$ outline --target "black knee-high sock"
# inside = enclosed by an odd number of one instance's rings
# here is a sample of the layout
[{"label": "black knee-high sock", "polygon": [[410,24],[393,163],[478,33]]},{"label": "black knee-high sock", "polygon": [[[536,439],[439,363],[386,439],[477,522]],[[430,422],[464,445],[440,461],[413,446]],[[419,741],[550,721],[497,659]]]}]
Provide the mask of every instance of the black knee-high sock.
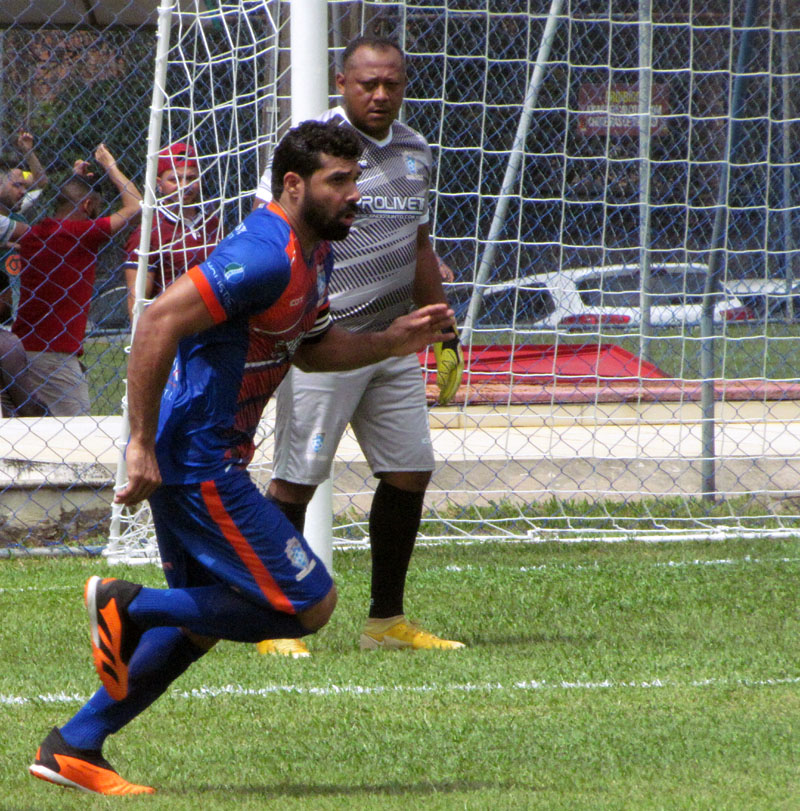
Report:
[{"label": "black knee-high sock", "polygon": [[369,522],[372,561],[371,594],[369,618],[386,618],[404,613],[403,600],[406,576],[421,518],[425,492],[412,492],[399,489],[381,480],[376,489],[371,508]]},{"label": "black knee-high sock", "polygon": [[294,503],[288,502],[278,499],[271,495],[270,497],[301,534],[304,532],[304,524],[308,504],[303,503]]}]

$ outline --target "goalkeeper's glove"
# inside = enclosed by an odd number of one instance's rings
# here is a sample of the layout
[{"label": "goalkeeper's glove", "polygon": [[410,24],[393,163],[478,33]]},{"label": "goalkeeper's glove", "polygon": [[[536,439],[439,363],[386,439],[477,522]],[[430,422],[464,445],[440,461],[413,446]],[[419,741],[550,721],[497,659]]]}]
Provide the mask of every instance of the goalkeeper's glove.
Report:
[{"label": "goalkeeper's glove", "polygon": [[461,345],[457,337],[448,341],[435,343],[433,345],[434,354],[437,368],[437,385],[439,389],[438,404],[447,405],[452,399],[460,386],[464,369],[464,359]]}]

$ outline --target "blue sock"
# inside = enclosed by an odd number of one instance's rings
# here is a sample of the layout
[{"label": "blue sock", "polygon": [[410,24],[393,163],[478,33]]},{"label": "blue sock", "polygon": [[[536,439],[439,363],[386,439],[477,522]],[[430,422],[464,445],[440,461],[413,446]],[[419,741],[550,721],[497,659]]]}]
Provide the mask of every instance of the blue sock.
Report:
[{"label": "blue sock", "polygon": [[130,617],[144,628],[164,626],[182,626],[200,635],[242,642],[256,642],[270,638],[297,638],[311,633],[294,616],[251,601],[224,585],[166,589],[142,588],[127,610]]},{"label": "blue sock", "polygon": [[144,633],[131,659],[129,667],[129,694],[121,701],[114,701],[103,687],[60,729],[66,743],[78,748],[99,750],[107,736],[117,731],[139,714],[164,693],[170,684],[206,652],[192,643],[178,628],[165,627],[152,629]]}]

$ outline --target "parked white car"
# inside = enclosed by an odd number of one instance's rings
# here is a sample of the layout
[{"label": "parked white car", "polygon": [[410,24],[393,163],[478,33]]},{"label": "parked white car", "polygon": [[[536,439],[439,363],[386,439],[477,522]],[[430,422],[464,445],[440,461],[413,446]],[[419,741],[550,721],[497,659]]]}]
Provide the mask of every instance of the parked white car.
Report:
[{"label": "parked white car", "polygon": [[[800,280],[787,284],[786,279],[751,279],[731,280],[725,287],[741,301],[743,305],[752,310],[758,319],[791,320],[797,321],[800,317]],[[792,305],[790,310],[789,304],[790,300]]]},{"label": "parked white car", "polygon": [[[484,310],[490,310],[493,302],[514,294],[517,319],[540,327],[578,329],[601,326],[629,328],[641,325],[641,271],[635,265],[608,265],[594,268],[587,267],[527,276],[515,281],[492,286],[485,291]],[[707,269],[705,265],[675,263],[658,263],[651,266],[651,298],[650,321],[653,326],[679,326],[699,324]],[[754,320],[757,316],[727,287],[717,295],[713,319],[718,322]]]}]

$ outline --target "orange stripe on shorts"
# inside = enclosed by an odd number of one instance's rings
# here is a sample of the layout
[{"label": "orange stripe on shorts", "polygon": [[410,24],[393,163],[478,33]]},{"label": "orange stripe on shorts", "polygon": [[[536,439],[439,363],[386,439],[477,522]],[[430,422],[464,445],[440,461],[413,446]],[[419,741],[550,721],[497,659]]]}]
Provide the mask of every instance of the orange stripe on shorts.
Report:
[{"label": "orange stripe on shorts", "polygon": [[239,529],[225,508],[215,484],[212,480],[201,483],[201,491],[206,506],[210,514],[247,568],[268,601],[275,609],[290,614],[296,614],[294,607],[275,581],[263,563]]}]

